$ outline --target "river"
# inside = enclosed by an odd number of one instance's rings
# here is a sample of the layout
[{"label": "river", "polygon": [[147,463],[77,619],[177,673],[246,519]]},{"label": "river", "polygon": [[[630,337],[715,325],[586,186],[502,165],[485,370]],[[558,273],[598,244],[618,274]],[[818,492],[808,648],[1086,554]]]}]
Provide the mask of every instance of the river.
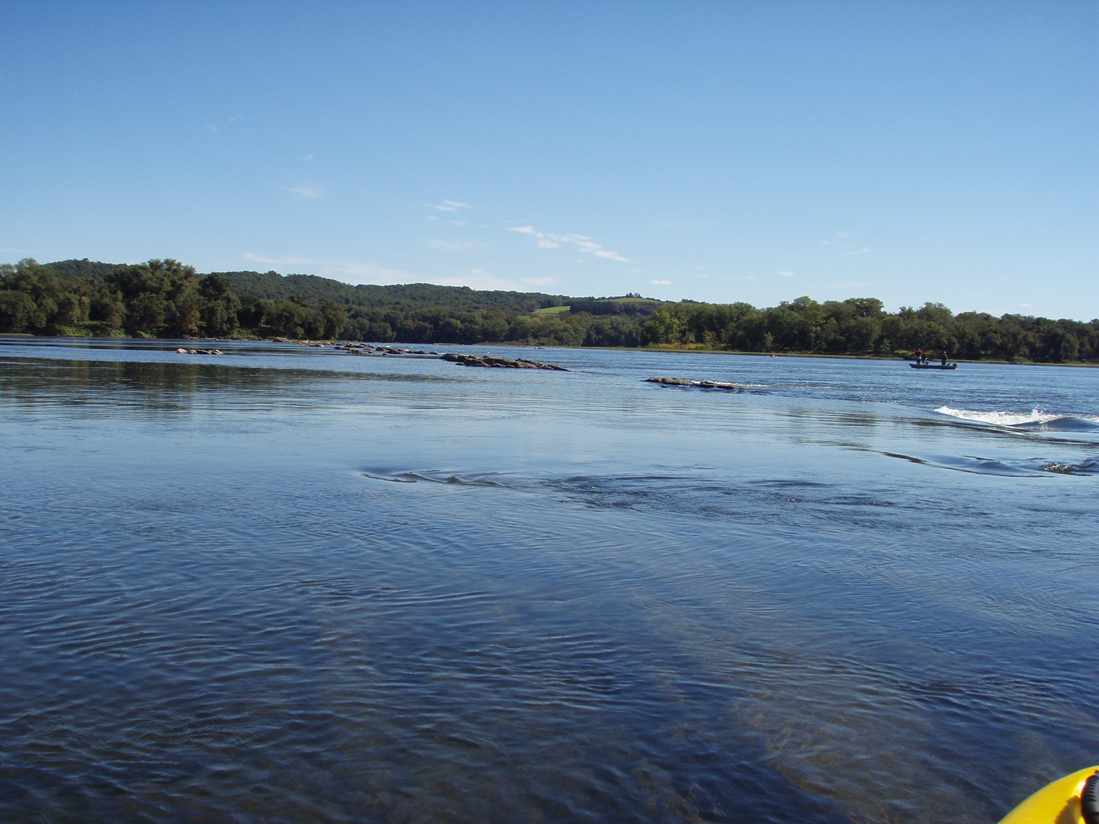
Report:
[{"label": "river", "polygon": [[[102,820],[471,822],[608,821],[989,822],[1054,776],[1098,761],[1099,595],[1099,370],[964,363],[956,372],[912,371],[903,362],[590,350],[447,347],[554,361],[570,372],[465,368],[445,361],[366,357],[283,344],[226,344],[226,356],[176,355],[173,343],[0,338],[0,820]],[[668,388],[642,382],[655,374],[746,383],[740,393]]]}]

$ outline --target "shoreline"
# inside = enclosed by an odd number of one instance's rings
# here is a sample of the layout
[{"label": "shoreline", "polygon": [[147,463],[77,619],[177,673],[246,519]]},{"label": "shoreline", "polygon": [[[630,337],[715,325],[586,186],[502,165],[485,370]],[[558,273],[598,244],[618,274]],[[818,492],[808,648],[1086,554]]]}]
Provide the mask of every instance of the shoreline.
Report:
[{"label": "shoreline", "polygon": [[[774,352],[716,349],[695,345],[658,344],[644,347],[543,345],[522,341],[472,343],[418,343],[396,342],[384,344],[390,346],[472,346],[636,352],[662,352],[688,354],[784,358],[788,357],[911,362],[911,358],[876,354],[803,352],[797,351]],[[238,342],[291,344],[315,348],[358,342],[341,340],[309,340],[275,339],[245,336],[210,338],[136,338],[105,336],[78,336],[40,335],[24,332],[0,333],[0,338],[120,341],[131,340],[146,343],[177,343],[182,340],[193,342]],[[1021,366],[1044,366],[1082,368],[1098,368],[1099,362],[1081,361],[1045,361],[996,359],[992,358],[973,359],[951,358],[952,362],[968,364],[991,364]]]},{"label": "shoreline", "polygon": [[[795,351],[777,352],[764,352],[686,347],[679,347],[672,345],[655,345],[647,347],[560,347],[566,348],[597,349],[611,351],[655,351],[690,354],[715,355],[729,355],[782,358],[786,357],[861,360],[872,360],[910,363],[913,359],[906,357],[869,354],[802,352]],[[1013,360],[987,358],[979,359],[952,357],[949,362],[972,364],[991,364],[1025,366],[1054,366],[1094,368],[1099,367],[1099,363],[1086,361],[1067,361],[1055,362],[1051,361]]]}]

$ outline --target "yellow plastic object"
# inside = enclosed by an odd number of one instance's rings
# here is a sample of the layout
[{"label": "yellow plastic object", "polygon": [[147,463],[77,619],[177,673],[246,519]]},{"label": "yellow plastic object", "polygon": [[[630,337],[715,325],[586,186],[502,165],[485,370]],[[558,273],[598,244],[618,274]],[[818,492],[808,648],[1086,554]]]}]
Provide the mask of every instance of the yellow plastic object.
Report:
[{"label": "yellow plastic object", "polygon": [[1081,794],[1086,780],[1099,770],[1099,766],[1091,766],[1058,779],[1039,790],[1023,801],[1002,819],[1000,824],[1086,824],[1081,812]]}]

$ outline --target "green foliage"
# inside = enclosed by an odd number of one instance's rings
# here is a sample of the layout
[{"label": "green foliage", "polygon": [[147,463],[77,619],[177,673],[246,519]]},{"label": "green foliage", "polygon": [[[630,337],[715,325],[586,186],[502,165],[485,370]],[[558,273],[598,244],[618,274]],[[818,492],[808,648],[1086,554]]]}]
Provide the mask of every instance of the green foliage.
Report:
[{"label": "green foliage", "polygon": [[0,291],[0,329],[11,332],[21,332],[30,329],[36,317],[37,308],[31,296],[20,291],[8,289]]},{"label": "green foliage", "polygon": [[1054,362],[1099,359],[1099,319],[1088,323],[1013,315],[999,317],[972,312],[955,315],[939,302],[887,313],[879,299],[862,297],[820,303],[806,296],[762,310],[745,303],[715,304],[658,301],[635,294],[603,298],[497,291],[419,284],[393,286],[349,285],[318,276],[247,272],[201,274],[175,260],[152,260],[137,266],[73,260],[42,265],[28,258],[16,264],[0,265],[0,332],[141,336],[251,336],[423,343],[521,342],[583,346],[634,346],[663,345],[734,350],[855,354],[905,355],[918,348],[971,359],[996,358]]}]

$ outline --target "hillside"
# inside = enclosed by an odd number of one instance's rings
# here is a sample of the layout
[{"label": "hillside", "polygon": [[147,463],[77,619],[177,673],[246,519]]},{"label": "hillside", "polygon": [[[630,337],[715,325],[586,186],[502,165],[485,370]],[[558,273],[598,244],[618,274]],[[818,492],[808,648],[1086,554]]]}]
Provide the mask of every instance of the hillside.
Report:
[{"label": "hillside", "polygon": [[352,285],[321,276],[298,274],[281,275],[275,272],[233,271],[211,273],[224,277],[242,297],[268,300],[299,299],[309,302],[334,302],[354,306],[446,306],[474,309],[502,308],[519,312],[527,312],[561,303],[569,299],[563,296],[538,293],[474,290],[467,287],[443,286],[428,284],[374,285]]},{"label": "hillside", "polygon": [[[450,306],[474,309],[501,308],[530,312],[569,301],[565,296],[531,292],[491,291],[474,290],[468,287],[442,286],[429,284],[371,285],[353,285],[323,276],[242,270],[195,274],[198,278],[216,274],[226,279],[242,299],[271,300],[295,299],[311,303],[331,302],[355,306],[385,305],[422,306]],[[129,265],[77,259],[70,259],[41,264],[41,270],[62,278],[84,278],[101,281]]]},{"label": "hillside", "polygon": [[28,260],[0,267],[0,332],[28,332],[39,334],[169,337],[202,336],[250,336],[436,343],[514,342],[579,346],[662,346],[765,352],[904,355],[919,349],[961,357],[1055,362],[1099,360],[1099,319],[1089,323],[1014,315],[995,316],[977,312],[956,314],[938,302],[886,312],[879,299],[864,297],[818,302],[806,296],[762,310],[746,303],[710,304],[692,301],[664,302],[634,294],[603,298],[497,291],[419,284],[397,285],[352,285],[313,275],[285,275],[245,271],[201,274],[175,260],[153,260],[141,265],[123,265],[84,260],[66,260],[42,265]]}]

